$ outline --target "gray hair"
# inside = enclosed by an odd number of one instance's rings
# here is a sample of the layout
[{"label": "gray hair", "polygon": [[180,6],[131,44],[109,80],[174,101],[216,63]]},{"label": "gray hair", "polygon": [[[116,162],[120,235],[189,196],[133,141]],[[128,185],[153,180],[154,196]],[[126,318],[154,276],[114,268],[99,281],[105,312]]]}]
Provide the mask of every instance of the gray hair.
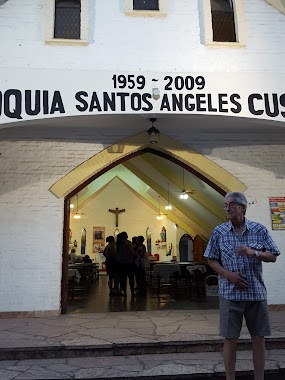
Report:
[{"label": "gray hair", "polygon": [[239,192],[231,192],[226,194],[225,199],[229,198],[229,197],[233,198],[236,203],[245,207],[245,211],[246,211],[248,202],[247,203],[247,199],[243,193]]}]

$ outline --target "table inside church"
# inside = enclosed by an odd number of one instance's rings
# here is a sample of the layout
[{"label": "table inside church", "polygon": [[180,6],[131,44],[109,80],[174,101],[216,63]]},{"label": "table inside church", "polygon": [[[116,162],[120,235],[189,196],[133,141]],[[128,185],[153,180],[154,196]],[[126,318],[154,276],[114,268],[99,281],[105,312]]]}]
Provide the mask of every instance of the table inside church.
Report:
[{"label": "table inside church", "polygon": [[[193,267],[193,270],[197,269],[202,271],[204,274],[209,268],[208,264],[204,263],[193,262],[187,261],[189,262],[168,261],[150,261],[150,269],[153,270],[154,265],[159,264],[178,264],[181,270],[185,269],[185,271],[187,267]],[[189,271],[190,273],[190,270]]]},{"label": "table inside church", "polygon": [[78,269],[69,267],[68,270],[68,290],[70,294],[72,299],[74,299],[75,285],[80,283],[81,276],[78,270]]},{"label": "table inside church", "polygon": [[81,278],[81,276],[78,270],[74,268],[68,268],[68,280],[72,280],[72,278],[73,278],[75,282],[79,283]]},{"label": "table inside church", "polygon": [[[150,261],[150,265],[149,272],[150,272],[147,277],[150,280],[149,283],[152,284],[151,278],[157,277],[158,272],[164,271],[166,276],[167,272],[172,272],[175,268],[175,271],[181,279],[186,281],[185,283],[189,282],[185,280],[189,279],[189,276],[194,276],[195,278],[200,277],[205,277],[209,274],[213,274],[213,271],[207,263],[193,262],[189,262],[167,261]],[[169,264],[169,271],[166,269]],[[160,277],[164,277],[163,275]]]},{"label": "table inside church", "polygon": [[152,271],[152,275],[158,277],[165,279],[167,279],[171,277],[174,273],[177,273],[179,275],[181,275],[181,269],[177,262],[173,262],[169,263],[162,262],[155,265],[154,264]]},{"label": "table inside church", "polygon": [[86,290],[98,279],[99,275],[99,269],[97,264],[95,263],[75,263],[73,264],[69,264],[68,267],[68,275],[69,279],[72,274],[73,274],[75,283],[74,286],[75,290]]}]

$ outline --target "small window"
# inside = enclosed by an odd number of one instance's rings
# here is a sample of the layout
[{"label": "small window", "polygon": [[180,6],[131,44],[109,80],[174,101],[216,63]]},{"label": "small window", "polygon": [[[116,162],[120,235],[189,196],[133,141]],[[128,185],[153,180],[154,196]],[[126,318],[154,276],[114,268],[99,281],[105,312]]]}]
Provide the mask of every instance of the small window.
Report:
[{"label": "small window", "polygon": [[159,10],[159,0],[133,0],[133,9],[136,10]]},{"label": "small window", "polygon": [[45,41],[47,44],[64,45],[87,45],[89,42],[90,7],[89,0],[44,0],[44,25]]},{"label": "small window", "polygon": [[212,19],[213,37],[213,41],[226,42],[236,42],[235,23],[234,15],[233,4],[231,0],[211,0],[211,11]]},{"label": "small window", "polygon": [[168,0],[124,0],[125,8],[125,13],[127,16],[138,17],[166,17],[167,15],[168,4]]},{"label": "small window", "polygon": [[81,0],[55,0],[55,11],[54,34],[54,38],[65,39],[80,39],[80,22],[81,4]]},{"label": "small window", "polygon": [[242,0],[201,0],[203,15],[203,25],[202,38],[206,46],[224,47],[228,46],[235,47],[242,47],[246,46],[246,23],[244,9]]}]

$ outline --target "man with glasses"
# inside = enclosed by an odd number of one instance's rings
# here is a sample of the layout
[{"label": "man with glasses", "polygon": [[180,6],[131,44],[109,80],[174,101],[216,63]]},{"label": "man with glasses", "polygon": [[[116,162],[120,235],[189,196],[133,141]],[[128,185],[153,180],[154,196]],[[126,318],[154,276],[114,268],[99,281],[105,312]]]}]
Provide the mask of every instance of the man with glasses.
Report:
[{"label": "man with glasses", "polygon": [[245,216],[247,205],[247,200],[243,193],[233,192],[226,195],[224,199],[226,216],[228,221],[216,227],[211,236],[204,255],[208,259],[208,263],[219,276],[220,310],[220,335],[224,337],[224,361],[226,376],[226,380],[235,380],[235,372],[237,340],[239,338],[244,315],[248,330],[251,336],[253,350],[254,380],[264,380],[265,354],[265,342],[264,337],[271,334],[268,312],[266,288],[262,276],[262,262],[275,262],[280,252],[265,226],[259,223],[248,220]]}]

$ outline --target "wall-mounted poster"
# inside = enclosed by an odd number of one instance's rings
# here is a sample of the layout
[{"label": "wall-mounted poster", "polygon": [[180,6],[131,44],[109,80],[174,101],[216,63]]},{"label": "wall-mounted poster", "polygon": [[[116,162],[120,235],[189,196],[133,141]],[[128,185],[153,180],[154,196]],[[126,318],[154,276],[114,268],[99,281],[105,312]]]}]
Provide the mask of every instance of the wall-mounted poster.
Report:
[{"label": "wall-mounted poster", "polygon": [[104,251],[105,245],[105,227],[93,227],[93,253],[101,253]]},{"label": "wall-mounted poster", "polygon": [[269,199],[270,205],[272,224],[272,229],[275,230],[285,229],[285,197],[270,197]]}]

